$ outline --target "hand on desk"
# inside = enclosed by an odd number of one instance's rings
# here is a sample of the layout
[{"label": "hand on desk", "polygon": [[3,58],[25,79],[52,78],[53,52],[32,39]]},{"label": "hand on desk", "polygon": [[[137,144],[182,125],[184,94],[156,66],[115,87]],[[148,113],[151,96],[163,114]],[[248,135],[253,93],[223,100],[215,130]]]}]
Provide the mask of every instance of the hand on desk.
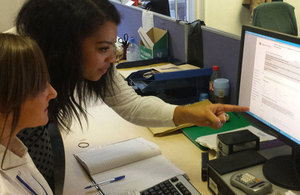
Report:
[{"label": "hand on desk", "polygon": [[187,123],[191,123],[196,125],[199,126],[209,126],[214,129],[218,129],[223,126],[223,125],[226,121],[225,111],[226,112],[242,112],[249,111],[248,107],[239,106],[235,105],[217,104],[207,104],[203,105],[199,104],[190,104],[192,105],[181,106],[177,106],[175,109],[173,118],[175,125],[179,125]]}]

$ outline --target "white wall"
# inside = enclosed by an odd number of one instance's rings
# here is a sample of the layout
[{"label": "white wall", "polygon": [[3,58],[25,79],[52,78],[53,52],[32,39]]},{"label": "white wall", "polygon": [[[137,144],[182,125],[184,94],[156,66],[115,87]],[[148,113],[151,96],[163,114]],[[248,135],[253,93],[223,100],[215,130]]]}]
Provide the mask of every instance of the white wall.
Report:
[{"label": "white wall", "polygon": [[298,36],[300,36],[300,1],[298,0],[284,0],[284,2],[286,2],[290,4],[295,7],[295,13],[297,22],[298,32]]},{"label": "white wall", "polygon": [[15,18],[19,10],[23,4],[26,0],[0,0],[0,33],[9,29],[13,26]]},{"label": "white wall", "polygon": [[[250,11],[242,5],[243,0],[228,0],[224,1],[220,0],[195,0],[196,4],[195,5],[195,19],[200,19],[204,20],[207,26],[227,32],[235,34],[240,36],[241,29],[241,25],[245,24],[249,24]],[[299,34],[300,35],[300,0],[285,0],[283,1],[295,6],[295,14],[296,16]]]},{"label": "white wall", "polygon": [[[240,35],[241,27],[242,24],[249,24],[249,18],[250,14],[249,10],[242,6],[242,0],[225,0],[227,1],[220,0],[194,0],[195,15],[195,19],[199,19],[204,20],[207,26],[221,30],[238,35]],[[12,27],[14,23],[14,20],[19,10],[22,5],[26,0],[0,0],[0,33]],[[300,0],[283,0],[286,2],[294,6],[297,22],[299,34],[300,36]]]}]

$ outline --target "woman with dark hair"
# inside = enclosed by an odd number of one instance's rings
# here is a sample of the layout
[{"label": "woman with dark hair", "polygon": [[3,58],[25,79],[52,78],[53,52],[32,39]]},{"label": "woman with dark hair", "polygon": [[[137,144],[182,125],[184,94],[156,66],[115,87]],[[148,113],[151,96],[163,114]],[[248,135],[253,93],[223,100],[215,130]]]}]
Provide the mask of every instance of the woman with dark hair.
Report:
[{"label": "woman with dark hair", "polygon": [[36,43],[28,37],[0,33],[0,112],[0,157],[1,161],[0,176],[0,194],[26,194],[35,192],[37,194],[52,194],[51,189],[41,174],[35,166],[27,152],[27,148],[23,144],[16,136],[18,132],[25,128],[46,125],[48,121],[48,105],[50,100],[56,97],[56,92],[49,83],[49,79],[47,67],[42,52]]},{"label": "woman with dark hair", "polygon": [[[132,88],[128,86],[124,80],[114,68],[113,63],[115,61],[114,44],[117,37],[117,26],[121,20],[118,12],[114,6],[107,0],[28,0],[21,9],[17,17],[16,23],[17,33],[28,35],[38,42],[45,56],[51,78],[51,83],[58,92],[57,101],[53,101],[50,105],[49,110],[50,117],[53,121],[57,121],[59,126],[65,130],[69,130],[72,119],[75,115],[79,121],[81,116],[86,117],[86,104],[90,101],[97,101],[101,100],[117,112],[120,116],[129,121],[138,125],[155,127],[156,126],[173,126],[185,123],[191,123],[201,126],[210,126],[216,129],[221,127],[226,120],[224,114],[227,111],[247,111],[249,108],[230,105],[215,104],[207,106],[199,106],[195,105],[181,106],[171,105],[164,102],[158,98],[152,96],[144,97],[138,96]],[[24,138],[28,137],[28,130],[23,130],[19,137]],[[30,148],[35,151],[38,148]],[[38,168],[40,163],[36,161]]]}]

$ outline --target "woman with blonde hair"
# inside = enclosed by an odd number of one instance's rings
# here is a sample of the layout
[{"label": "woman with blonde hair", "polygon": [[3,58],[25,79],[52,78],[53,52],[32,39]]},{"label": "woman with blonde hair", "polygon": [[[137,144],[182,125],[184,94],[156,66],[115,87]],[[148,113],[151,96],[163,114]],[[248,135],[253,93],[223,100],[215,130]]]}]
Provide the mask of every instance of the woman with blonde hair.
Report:
[{"label": "woman with blonde hair", "polygon": [[24,128],[41,126],[48,123],[48,109],[49,101],[57,96],[56,92],[49,83],[49,77],[47,67],[42,53],[39,47],[33,40],[28,37],[1,33],[0,36],[0,160],[1,164],[0,171],[0,194],[52,194],[51,189],[32,161],[27,151],[27,149],[23,144],[16,136]]}]

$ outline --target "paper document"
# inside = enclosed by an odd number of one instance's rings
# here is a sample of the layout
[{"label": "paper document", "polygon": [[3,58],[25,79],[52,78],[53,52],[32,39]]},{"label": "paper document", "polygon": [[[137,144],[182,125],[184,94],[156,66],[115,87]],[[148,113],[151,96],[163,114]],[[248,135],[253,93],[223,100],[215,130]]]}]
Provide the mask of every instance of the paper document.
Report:
[{"label": "paper document", "polygon": [[153,12],[152,11],[144,10],[143,9],[142,16],[142,26],[145,32],[148,32],[151,28],[155,27],[154,26]]},{"label": "paper document", "polygon": [[[199,137],[196,140],[196,142],[205,147],[209,148],[209,149],[217,151],[216,138],[217,140],[217,134],[214,134],[210,135]],[[230,131],[225,132],[225,133],[232,132],[236,131],[243,130],[247,129],[260,138],[260,142],[273,140],[276,139],[275,137],[265,133],[258,129],[253,126],[249,125],[251,126],[248,126],[237,129]]]},{"label": "paper document", "polygon": [[167,64],[167,65],[160,66],[153,68],[156,70],[161,73],[168,72],[173,72],[178,71],[189,70],[200,69],[199,67],[192,65],[188,64],[178,65],[171,64]]},{"label": "paper document", "polygon": [[128,0],[125,4],[125,5],[130,6],[132,6],[134,3],[134,1]]},{"label": "paper document", "polygon": [[195,69],[199,69],[199,67],[193,65],[187,64],[180,65],[176,65],[169,63],[162,63],[158,64],[154,64],[146,66],[137,67],[131,68],[121,69],[117,69],[121,75],[125,78],[127,78],[131,73],[142,70],[150,69],[154,69],[158,71],[160,73],[177,71],[190,70]]},{"label": "paper document", "polygon": [[[179,130],[183,129],[184,128],[194,126],[194,124],[184,124],[174,127],[148,127],[148,128],[152,133],[155,136],[163,136],[176,131]],[[198,102],[197,102],[193,104],[202,105],[208,105],[212,103],[210,101],[206,99],[207,100],[205,100]]]}]

